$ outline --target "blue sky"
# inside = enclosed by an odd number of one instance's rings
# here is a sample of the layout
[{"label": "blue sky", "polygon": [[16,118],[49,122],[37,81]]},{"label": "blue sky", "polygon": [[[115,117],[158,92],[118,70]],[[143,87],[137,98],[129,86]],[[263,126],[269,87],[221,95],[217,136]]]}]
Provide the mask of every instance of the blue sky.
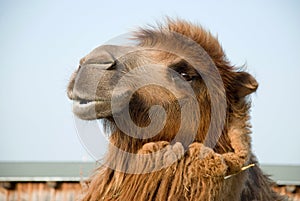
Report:
[{"label": "blue sky", "polygon": [[[164,0],[140,1],[136,0],[120,1],[60,1],[56,0],[48,1],[29,0],[25,1],[18,0],[6,1],[0,0],[0,56],[0,161],[73,161],[92,160],[78,139],[73,116],[71,112],[72,103],[66,96],[66,87],[70,75],[77,66],[80,58],[99,45],[118,35],[134,30],[138,26],[149,24],[162,20],[164,16],[179,17],[202,25],[210,30],[213,34],[217,35],[228,57],[232,63],[238,65],[247,64],[249,72],[255,75],[260,84],[259,89],[256,94],[252,96],[253,107],[252,111],[253,137],[253,147],[260,161],[266,164],[300,164],[300,131],[299,127],[300,79],[300,38],[300,2],[295,0],[279,1],[263,1],[255,0],[241,1],[233,0],[221,1],[186,1]],[[106,142],[104,137],[100,150],[104,153]]]}]

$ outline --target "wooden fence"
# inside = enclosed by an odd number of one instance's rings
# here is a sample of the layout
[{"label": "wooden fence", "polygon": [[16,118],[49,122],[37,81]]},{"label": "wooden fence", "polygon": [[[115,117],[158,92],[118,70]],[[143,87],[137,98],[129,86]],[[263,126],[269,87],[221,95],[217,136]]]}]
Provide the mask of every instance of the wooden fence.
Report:
[{"label": "wooden fence", "polygon": [[[82,189],[82,184],[78,182],[2,182],[0,186],[0,201],[76,201],[80,200],[83,194]],[[289,201],[300,201],[300,186],[289,185],[287,186],[274,186],[274,190],[283,195],[289,195]]]},{"label": "wooden fence", "polygon": [[57,183],[53,182],[48,183],[46,182],[22,182],[18,183],[3,183],[0,189],[0,201],[74,201],[79,200],[82,195],[82,191],[81,184],[78,182]]}]

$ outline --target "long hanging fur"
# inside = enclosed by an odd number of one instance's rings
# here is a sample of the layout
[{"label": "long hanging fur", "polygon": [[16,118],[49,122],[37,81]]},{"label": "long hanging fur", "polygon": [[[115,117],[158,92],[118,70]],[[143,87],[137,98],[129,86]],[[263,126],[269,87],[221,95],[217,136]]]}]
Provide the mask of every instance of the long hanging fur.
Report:
[{"label": "long hanging fur", "polygon": [[[172,40],[172,31],[181,34],[200,44],[216,65],[223,80],[228,106],[223,133],[216,147],[212,149],[204,146],[202,140],[206,137],[202,134],[207,130],[207,124],[210,120],[210,116],[204,114],[210,114],[210,109],[200,105],[200,109],[205,119],[200,121],[200,126],[202,130],[197,133],[195,141],[186,148],[179,142],[172,144],[165,138],[153,141],[136,140],[126,135],[116,127],[110,139],[111,143],[125,151],[142,155],[166,148],[162,154],[148,160],[133,161],[121,152],[110,147],[104,159],[105,163],[113,166],[134,169],[138,172],[145,168],[153,170],[158,163],[166,163],[174,157],[178,160],[170,166],[150,173],[138,174],[123,173],[105,166],[100,166],[87,183],[88,188],[82,200],[87,201],[119,201],[132,200],[136,201],[155,200],[172,200],[192,201],[196,200],[207,201],[248,201],[252,200],[267,201],[285,200],[271,190],[272,183],[261,171],[251,151],[251,145],[249,117],[250,104],[246,98],[238,98],[235,83],[238,69],[230,65],[219,42],[208,32],[199,26],[193,25],[185,21],[169,19],[166,26],[162,26],[157,29],[142,29],[136,33],[136,37],[140,42],[140,47],[152,47],[163,45]],[[176,121],[164,131],[165,135],[174,131],[170,130],[176,128]],[[257,165],[241,172],[241,168],[250,164]],[[207,96],[199,94],[199,101]],[[108,125],[114,124],[108,120]],[[226,179],[229,174],[233,176]]]}]

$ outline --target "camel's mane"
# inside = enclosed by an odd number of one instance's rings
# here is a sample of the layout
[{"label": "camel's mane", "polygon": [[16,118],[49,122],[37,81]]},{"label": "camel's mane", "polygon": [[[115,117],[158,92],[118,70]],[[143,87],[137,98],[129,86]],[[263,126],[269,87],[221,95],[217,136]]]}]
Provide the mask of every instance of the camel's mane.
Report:
[{"label": "camel's mane", "polygon": [[176,33],[186,37],[199,44],[207,53],[212,59],[217,66],[224,66],[229,64],[226,57],[224,52],[217,38],[213,36],[210,32],[206,30],[202,27],[198,25],[195,25],[183,20],[174,20],[167,18],[166,24],[160,24],[156,27],[145,28],[141,28],[135,32],[135,37],[140,41],[142,46],[150,47],[154,47],[162,43],[165,45],[167,42],[172,43],[174,38],[176,39]]}]

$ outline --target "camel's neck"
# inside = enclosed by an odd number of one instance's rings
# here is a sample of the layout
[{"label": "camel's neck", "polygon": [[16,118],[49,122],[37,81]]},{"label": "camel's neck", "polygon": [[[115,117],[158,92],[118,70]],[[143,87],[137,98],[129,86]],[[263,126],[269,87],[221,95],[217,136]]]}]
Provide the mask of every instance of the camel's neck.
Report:
[{"label": "camel's neck", "polygon": [[[157,198],[162,195],[161,200],[168,200],[163,196],[175,196],[174,200],[194,200],[183,198],[193,195],[191,191],[200,192],[204,188],[209,188],[213,189],[215,184],[219,185],[223,184],[223,180],[217,177],[213,180],[208,179],[200,172],[205,170],[205,166],[206,162],[201,163],[198,168],[194,170],[190,169],[190,164],[195,162],[196,158],[188,155],[189,149],[178,161],[165,168],[156,170],[155,165],[161,161],[153,158],[150,160],[144,160],[145,158],[138,158],[134,157],[147,153],[151,153],[160,149],[155,145],[159,142],[152,142],[148,143],[153,149],[149,152],[145,148],[145,142],[141,141],[129,141],[130,138],[124,134],[115,132],[111,137],[111,144],[102,165],[97,171],[89,186],[87,193],[84,200],[88,201],[105,200],[118,200],[130,198],[134,200],[147,200],[154,196]],[[229,132],[241,132],[241,134],[248,134],[248,115],[240,115],[231,117],[231,123],[228,129]],[[190,177],[186,171],[192,171],[191,174],[195,174],[193,177],[197,178],[197,181]],[[153,171],[141,172],[146,167],[152,169],[153,167]],[[187,185],[196,185],[194,186],[187,190]],[[162,142],[160,145],[163,147],[165,146]],[[199,171],[199,173],[192,173],[195,171]],[[203,198],[206,199],[205,193]],[[239,177],[234,178],[239,179]]]}]

